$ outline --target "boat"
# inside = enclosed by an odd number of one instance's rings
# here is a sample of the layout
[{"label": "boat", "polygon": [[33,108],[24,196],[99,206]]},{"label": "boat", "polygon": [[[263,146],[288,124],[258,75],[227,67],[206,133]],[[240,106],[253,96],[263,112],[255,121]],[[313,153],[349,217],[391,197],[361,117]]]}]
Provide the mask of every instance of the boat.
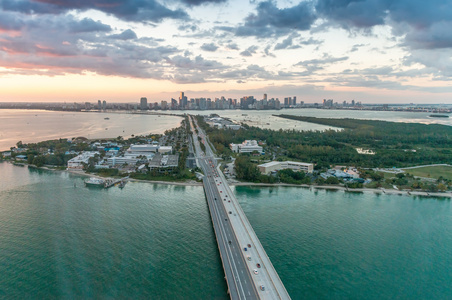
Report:
[{"label": "boat", "polygon": [[433,114],[429,115],[429,117],[438,118],[449,118],[449,117],[448,115],[440,114]]},{"label": "boat", "polygon": [[124,188],[126,184],[126,182],[125,181],[121,181],[118,186],[120,189]]},{"label": "boat", "polygon": [[99,187],[104,188],[105,186],[105,182],[104,180],[99,178],[92,177],[88,180],[84,180],[85,186]]},{"label": "boat", "polygon": [[104,120],[109,120],[110,118],[109,117],[105,117]]}]

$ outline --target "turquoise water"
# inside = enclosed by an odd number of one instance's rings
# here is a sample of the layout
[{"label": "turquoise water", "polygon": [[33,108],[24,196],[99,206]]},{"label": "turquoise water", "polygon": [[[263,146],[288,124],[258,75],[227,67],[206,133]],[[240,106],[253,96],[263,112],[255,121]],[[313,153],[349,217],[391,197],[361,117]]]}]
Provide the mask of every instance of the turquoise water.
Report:
[{"label": "turquoise water", "polygon": [[350,193],[320,190],[314,193],[306,189],[288,188],[257,188],[241,187],[236,190],[242,206],[293,300],[295,299],[452,299],[452,210],[450,200],[391,195],[379,195],[371,193]]},{"label": "turquoise water", "polygon": [[124,189],[112,188],[107,190],[84,188],[82,178],[62,173],[35,171],[0,163],[0,271],[0,298],[33,298],[44,299],[53,298],[178,299],[227,299],[226,286],[207,207],[202,188],[182,187],[129,182]]},{"label": "turquoise water", "polygon": [[[48,298],[215,299],[227,299],[227,289],[202,187],[183,187],[129,182],[123,190],[115,187],[107,190],[84,188],[82,178],[63,172],[32,170],[0,162],[0,298]],[[452,210],[450,200],[367,193],[357,194],[295,188],[261,188],[237,187],[235,189],[243,208],[292,298],[299,299],[452,299]]]}]

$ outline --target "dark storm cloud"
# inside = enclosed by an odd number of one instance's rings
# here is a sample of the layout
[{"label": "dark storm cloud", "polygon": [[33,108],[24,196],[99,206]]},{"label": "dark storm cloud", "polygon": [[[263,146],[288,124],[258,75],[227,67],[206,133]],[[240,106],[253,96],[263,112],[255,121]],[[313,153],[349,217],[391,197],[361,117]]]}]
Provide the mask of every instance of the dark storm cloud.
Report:
[{"label": "dark storm cloud", "polygon": [[268,1],[260,2],[256,8],[257,12],[256,14],[251,14],[245,19],[245,23],[236,29],[236,35],[241,36],[247,36],[268,37],[281,34],[293,30],[308,30],[316,18],[314,10],[310,2],[304,1],[293,7],[280,9],[276,6],[275,1]]},{"label": "dark storm cloud", "polygon": [[155,0],[76,0],[78,1],[70,0],[2,0],[1,5],[2,9],[6,11],[12,11],[30,14],[61,14],[74,9],[84,11],[92,9],[116,16],[117,18],[128,21],[143,22],[151,21],[152,22],[159,22],[166,18],[181,19],[188,19],[187,13],[180,9],[172,10],[164,6]]}]

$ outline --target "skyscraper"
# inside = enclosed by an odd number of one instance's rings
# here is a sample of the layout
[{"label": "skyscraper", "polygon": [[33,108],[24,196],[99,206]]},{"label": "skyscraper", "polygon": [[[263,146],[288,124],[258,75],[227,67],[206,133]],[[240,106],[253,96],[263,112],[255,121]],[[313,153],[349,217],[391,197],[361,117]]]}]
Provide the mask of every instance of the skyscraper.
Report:
[{"label": "skyscraper", "polygon": [[147,98],[146,97],[142,97],[140,100],[140,109],[143,110],[147,110],[148,108],[147,102]]}]

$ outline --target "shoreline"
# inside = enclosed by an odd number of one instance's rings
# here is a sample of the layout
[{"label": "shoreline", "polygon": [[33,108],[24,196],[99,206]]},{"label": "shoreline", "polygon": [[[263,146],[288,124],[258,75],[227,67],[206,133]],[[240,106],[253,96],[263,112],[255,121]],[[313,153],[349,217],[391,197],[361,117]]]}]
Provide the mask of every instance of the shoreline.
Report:
[{"label": "shoreline", "polygon": [[[370,192],[381,195],[385,194],[392,195],[420,196],[424,197],[447,198],[452,198],[452,192],[446,192],[442,193],[438,192],[410,191],[403,191],[391,189],[386,189],[382,188],[378,189],[368,188],[364,188],[348,189],[342,186],[330,185],[332,186],[327,186],[300,184],[295,184],[279,183],[275,184],[263,183],[241,182],[228,182],[229,186],[239,186],[262,187],[293,187],[314,190],[342,191],[350,193],[359,193]],[[180,186],[202,186],[202,182],[190,181],[185,182],[169,181],[154,181],[129,178],[125,181],[157,184]],[[66,172],[70,174],[87,177],[104,178],[104,177],[93,174],[88,174],[83,171],[75,170],[58,170],[45,167],[35,167],[33,168],[59,172]],[[21,166],[30,166],[26,163],[22,163]],[[4,161],[14,165],[12,162]]]},{"label": "shoreline", "polygon": [[441,197],[452,198],[452,192],[443,192],[445,193],[437,192],[411,191],[404,191],[392,189],[386,189],[382,188],[378,189],[370,188],[362,188],[348,189],[342,186],[338,186],[334,185],[329,186],[300,184],[301,185],[293,184],[280,183],[276,184],[257,183],[236,182],[228,184],[231,186],[246,186],[269,187],[294,187],[310,189],[319,190],[325,190],[342,191],[350,193],[357,193],[372,192],[376,194],[401,195],[412,196],[435,197]]}]

